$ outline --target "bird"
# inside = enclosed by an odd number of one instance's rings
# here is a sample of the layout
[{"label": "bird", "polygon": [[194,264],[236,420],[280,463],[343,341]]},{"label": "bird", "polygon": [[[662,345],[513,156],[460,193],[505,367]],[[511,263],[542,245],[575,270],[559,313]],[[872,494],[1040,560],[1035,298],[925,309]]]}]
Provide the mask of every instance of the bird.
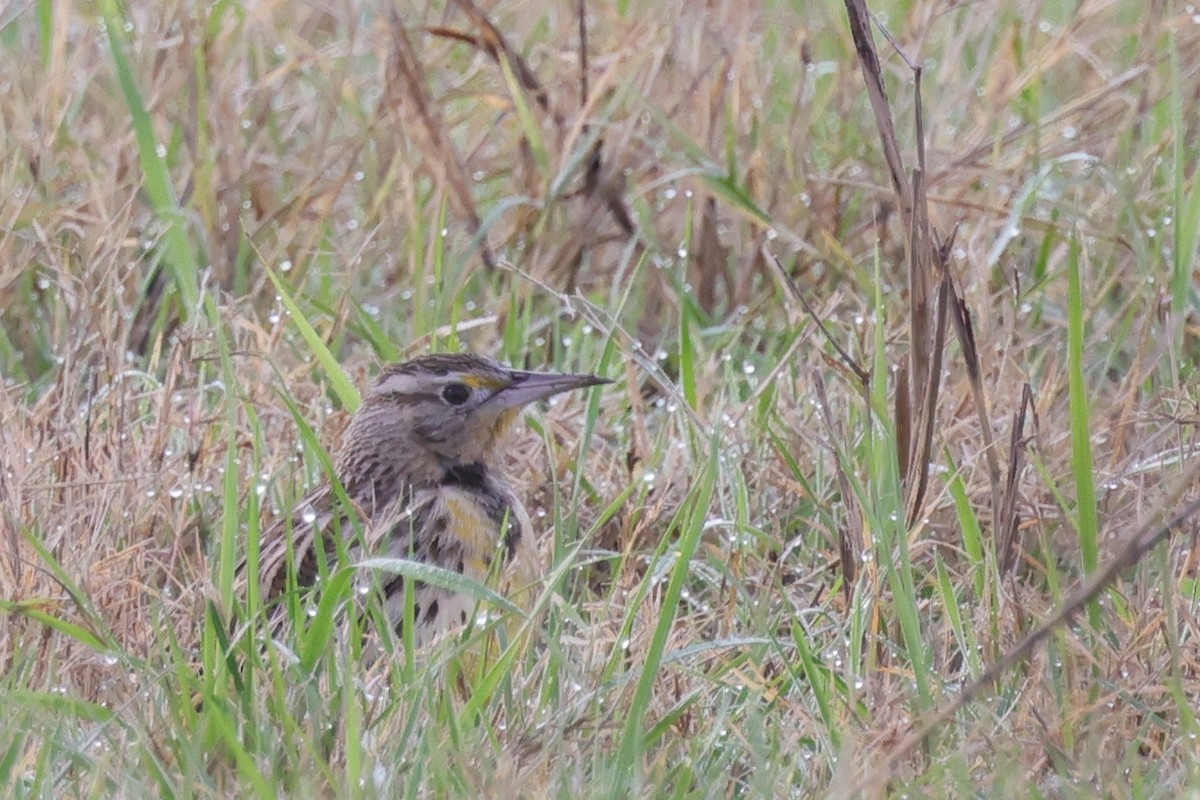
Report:
[{"label": "bird", "polygon": [[[339,553],[356,562],[371,557],[405,558],[460,573],[481,583],[509,571],[512,585],[536,578],[536,551],[530,518],[504,474],[504,443],[525,406],[561,393],[612,382],[594,375],[527,371],[510,368],[485,355],[440,353],[420,357],[385,367],[371,384],[347,428],[332,469],[341,492],[328,479],[297,503],[294,509],[265,530],[260,537],[257,577],[262,599],[278,620],[282,615],[282,598],[292,585],[302,590],[317,584],[319,575],[338,566]],[[414,642],[419,648],[443,632],[466,623],[475,607],[474,597],[430,584],[413,582]],[[406,602],[404,576],[383,573],[372,577],[388,622],[401,634]],[[239,566],[243,587],[249,583],[246,561]]]}]

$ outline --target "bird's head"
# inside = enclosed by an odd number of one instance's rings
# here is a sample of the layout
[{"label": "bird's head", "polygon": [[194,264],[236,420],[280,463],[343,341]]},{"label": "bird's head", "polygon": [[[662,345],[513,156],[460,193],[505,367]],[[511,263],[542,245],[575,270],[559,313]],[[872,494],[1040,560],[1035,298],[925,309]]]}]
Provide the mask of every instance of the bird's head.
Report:
[{"label": "bird's head", "polygon": [[[493,464],[499,455],[498,445],[519,414],[521,407],[563,392],[610,382],[592,375],[530,372],[508,368],[485,356],[466,354],[438,354],[421,357],[385,368],[368,391],[348,433],[346,448],[363,450],[381,446],[403,449],[395,455],[426,462],[430,470],[477,462]],[[375,458],[386,457],[387,453],[376,453]]]}]

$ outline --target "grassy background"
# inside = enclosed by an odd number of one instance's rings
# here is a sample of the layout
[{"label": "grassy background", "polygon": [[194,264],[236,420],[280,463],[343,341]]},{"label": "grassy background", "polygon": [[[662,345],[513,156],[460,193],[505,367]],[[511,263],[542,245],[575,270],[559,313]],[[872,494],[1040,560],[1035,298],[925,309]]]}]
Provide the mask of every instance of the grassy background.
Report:
[{"label": "grassy background", "polygon": [[[905,52],[922,63],[932,225],[956,236],[950,265],[974,324],[992,432],[983,435],[957,340],[948,341],[927,499],[908,526],[892,398],[910,347],[904,238],[841,3],[589,3],[584,51],[574,4],[501,1],[476,18],[461,6],[272,2],[17,2],[0,10],[0,611],[0,784],[9,796],[838,796],[856,791],[899,796],[1175,797],[1196,788],[1200,653],[1193,526],[1126,572],[1097,603],[892,769],[878,766],[906,733],[1046,617],[1127,531],[1197,488],[1188,478],[1197,422],[1197,112],[1200,27],[1192,7],[1140,0],[877,3],[874,9]],[[232,568],[261,529],[319,480],[360,388],[379,363],[421,351],[483,350],[519,365],[602,372],[617,385],[532,411],[508,464],[540,531],[546,576],[531,614],[490,622],[420,653],[339,627],[335,610],[352,593],[347,579],[292,606],[298,629],[276,642],[232,586]],[[878,39],[904,159],[915,164],[914,85],[905,62]],[[997,544],[986,442],[1016,488],[1016,558]],[[783,282],[792,277],[830,333],[824,337]],[[1015,448],[1009,441],[1027,383],[1034,403]],[[831,340],[872,374],[866,391],[845,367]]]}]

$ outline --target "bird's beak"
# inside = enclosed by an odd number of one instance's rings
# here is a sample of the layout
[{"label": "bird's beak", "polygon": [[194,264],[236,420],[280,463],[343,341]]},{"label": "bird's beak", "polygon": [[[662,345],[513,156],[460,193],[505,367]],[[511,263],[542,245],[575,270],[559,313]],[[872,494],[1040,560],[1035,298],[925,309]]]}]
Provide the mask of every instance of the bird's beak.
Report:
[{"label": "bird's beak", "polygon": [[500,409],[516,408],[570,390],[611,383],[608,379],[586,374],[570,374],[530,372],[514,370],[510,372],[512,383],[496,392],[489,402]]}]

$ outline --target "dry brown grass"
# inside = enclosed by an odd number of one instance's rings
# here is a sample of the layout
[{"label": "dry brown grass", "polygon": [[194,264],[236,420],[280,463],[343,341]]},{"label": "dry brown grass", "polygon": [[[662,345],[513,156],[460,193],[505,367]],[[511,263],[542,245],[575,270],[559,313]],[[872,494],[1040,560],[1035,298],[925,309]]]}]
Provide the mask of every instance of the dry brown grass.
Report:
[{"label": "dry brown grass", "polygon": [[[222,604],[214,566],[223,524],[267,520],[320,476],[286,400],[330,449],[344,420],[327,375],[277,299],[262,264],[279,270],[317,332],[360,387],[379,359],[430,347],[471,346],[537,365],[595,366],[611,341],[616,388],[594,412],[573,401],[538,415],[539,430],[514,444],[512,466],[545,526],[548,565],[588,536],[540,619],[548,638],[511,669],[509,695],[485,705],[488,730],[447,733],[447,701],[363,701],[377,718],[371,754],[386,763],[388,742],[410,742],[388,775],[409,794],[662,792],[685,785],[684,796],[836,793],[859,784],[918,722],[1049,616],[1081,576],[1068,350],[1070,234],[1078,232],[1101,563],[1126,533],[1156,514],[1192,461],[1197,432],[1195,272],[1175,267],[1174,247],[1195,234],[1173,191],[1195,192],[1200,25],[1173,3],[1129,1],[877,4],[902,51],[929,60],[923,80],[931,225],[957,234],[950,264],[973,325],[1000,466],[1015,458],[1008,440],[1028,382],[1034,399],[1016,472],[1017,556],[1011,570],[975,563],[961,531],[974,519],[991,554],[993,492],[971,387],[953,336],[946,352],[924,513],[905,535],[928,665],[914,663],[891,570],[899,545],[884,536],[886,408],[875,408],[774,272],[775,254],[850,358],[872,369],[879,311],[887,364],[901,364],[910,350],[902,226],[840,4],[588,4],[585,95],[574,5],[519,2],[399,8],[396,18],[371,5],[253,1],[223,13],[185,3],[131,4],[125,45],[202,271],[194,280],[212,310],[185,311],[162,218],[147,195],[131,111],[93,7],[55,2],[0,16],[0,430],[0,602],[0,689],[24,715],[0,748],[0,766],[42,792],[81,794],[103,764],[124,769],[109,795],[157,785],[133,767],[153,751],[174,779],[212,795],[250,790],[246,775],[180,743],[216,729],[172,699],[209,653],[204,614]],[[1195,700],[1200,694],[1192,523],[1115,583],[1095,618],[1077,620],[944,728],[876,791],[1050,796],[1175,794],[1194,781]],[[59,771],[91,729],[74,717],[81,740],[54,729],[27,691],[115,708],[125,746]],[[717,482],[679,609],[663,607],[675,553],[706,468]],[[301,786],[337,795],[352,748],[344,738],[298,757]],[[913,164],[912,85],[902,60],[880,45],[902,155]],[[636,759],[643,785],[618,780],[627,719],[642,712],[652,736]],[[676,614],[646,710],[634,696],[660,617]],[[238,731],[309,730],[267,726],[256,696]],[[843,539],[859,568],[850,593],[841,592]],[[227,469],[236,468],[237,509],[222,502]],[[39,613],[83,627],[101,642],[51,624]],[[914,688],[923,675],[934,678],[932,706]],[[818,377],[828,393],[828,414],[814,407]],[[457,339],[444,327],[484,320]],[[581,462],[579,431],[595,424]]]}]

